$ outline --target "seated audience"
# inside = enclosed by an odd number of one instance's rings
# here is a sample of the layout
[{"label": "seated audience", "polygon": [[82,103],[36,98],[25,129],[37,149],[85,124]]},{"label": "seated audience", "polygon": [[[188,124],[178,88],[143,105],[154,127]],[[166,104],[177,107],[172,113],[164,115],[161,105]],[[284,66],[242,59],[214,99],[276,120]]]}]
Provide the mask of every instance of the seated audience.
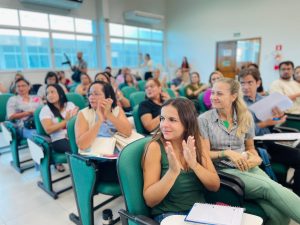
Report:
[{"label": "seated audience", "polygon": [[299,84],[299,88],[300,86],[300,66],[297,66],[295,69],[295,71],[293,77],[295,81]]},{"label": "seated audience", "polygon": [[[125,136],[130,136],[132,131],[131,125],[126,117],[124,112],[121,107],[117,106],[115,94],[111,86],[101,81],[95,81],[90,86],[88,90],[88,96],[89,106],[79,111],[75,126],[76,142],[80,151],[85,151],[89,149],[96,138],[97,137],[112,137],[114,133],[119,132]],[[99,162],[100,172],[98,175],[99,179],[103,181],[118,182],[118,179],[116,169],[116,161],[107,161]]]},{"label": "seated audience", "polygon": [[174,78],[171,82],[171,88],[174,92],[177,95],[175,96],[179,96],[179,89],[186,87],[189,84],[183,80],[183,76],[182,69],[180,68],[176,70],[176,78]]},{"label": "seated audience", "polygon": [[92,83],[91,79],[88,74],[82,73],[80,76],[80,81],[81,81],[79,85],[76,87],[75,92],[85,97],[87,96],[87,92],[91,83]]},{"label": "seated audience", "polygon": [[[265,92],[263,86],[262,78],[260,75],[260,84],[258,88],[257,89],[258,94],[260,94],[262,96],[266,96],[267,94],[266,90]],[[249,63],[247,66],[248,69],[255,69],[259,70],[259,66],[257,64],[253,63]]]},{"label": "seated audience", "polygon": [[[200,131],[202,138],[202,149],[207,149],[216,166],[221,170],[225,172],[239,177],[245,184],[245,198],[254,200],[262,207],[269,218],[267,225],[288,225],[290,217],[298,223],[300,222],[300,198],[294,193],[273,180],[263,171],[259,167],[262,161],[254,147],[253,136],[254,138],[254,125],[252,116],[243,100],[243,97],[240,85],[237,81],[227,78],[220,78],[213,86],[211,98],[212,102],[213,110],[208,111],[198,117]],[[224,165],[220,160],[230,161],[233,165]]]},{"label": "seated audience", "polygon": [[30,87],[30,83],[26,80],[24,78],[20,78],[15,82],[17,95],[10,97],[7,103],[7,116],[8,120],[12,120],[16,123],[18,135],[22,138],[31,138],[36,132],[34,125],[33,118],[33,112],[43,103],[39,97],[29,95]]},{"label": "seated audience", "polygon": [[146,203],[151,209],[151,214],[157,222],[161,222],[165,217],[176,214],[187,214],[195,202],[204,202],[204,190],[217,191],[220,185],[220,180],[210,158],[208,148],[201,148],[200,135],[197,120],[197,113],[191,100],[180,98],[167,100],[162,106],[160,116],[159,128],[148,145],[146,146],[144,156],[142,163],[144,183],[143,194]]},{"label": "seated audience", "polygon": [[271,85],[270,89],[270,93],[274,92],[278,92],[289,97],[293,102],[293,107],[286,111],[288,113],[293,114],[300,115],[300,92],[299,85],[292,77],[294,73],[294,66],[293,62],[289,61],[284,61],[279,64],[279,69],[280,79],[274,81]]},{"label": "seated audience", "polygon": [[[294,176],[294,181],[292,185],[293,191],[300,197],[300,151],[297,149],[293,149],[287,148],[283,149],[283,147],[279,146],[274,143],[268,142],[268,152],[271,156],[272,162],[282,163],[287,166],[295,169]],[[256,89],[259,85],[260,79],[259,80],[260,75],[258,70],[254,69],[246,69],[241,71],[239,75],[239,80],[241,84],[245,102],[249,106],[262,99],[263,97],[258,94]],[[260,121],[253,112],[252,114],[255,124],[255,135],[258,136],[271,133],[274,125],[280,124],[285,122],[287,116],[283,115],[285,114],[277,108],[273,108],[273,118],[264,121]]]},{"label": "seated audience", "polygon": [[0,82],[0,95],[2,93],[6,93],[7,92],[7,88]]},{"label": "seated audience", "polygon": [[197,100],[200,93],[201,93],[207,89],[209,87],[206,84],[202,83],[201,84],[200,74],[198,72],[194,72],[192,73],[191,74],[191,83],[187,86],[185,91],[186,93],[187,98],[189,98],[191,100]]},{"label": "seated audience", "polygon": [[23,78],[24,80],[24,76],[23,75],[19,70],[15,75],[14,79],[11,83],[9,88],[9,92],[13,94],[16,94],[16,85],[15,83],[18,79]]},{"label": "seated audience", "polygon": [[209,79],[210,88],[207,89],[204,94],[203,99],[204,105],[205,105],[207,109],[211,109],[211,100],[210,100],[212,88],[213,84],[219,79],[223,77],[223,74],[222,73],[218,71],[215,71],[210,74]]},{"label": "seated audience", "polygon": [[119,85],[119,87],[120,91],[123,87],[129,86],[133,87],[137,89],[137,84],[133,76],[129,73],[128,73],[124,75],[124,82]]},{"label": "seated audience", "polygon": [[141,122],[146,131],[150,133],[154,131],[159,125],[160,119],[160,113],[161,107],[164,102],[165,101],[171,97],[166,93],[162,91],[162,89],[161,85],[158,80],[152,79],[154,78],[149,78],[146,83],[145,88],[146,96],[146,100],[140,103],[138,111],[138,114],[141,120]]},{"label": "seated audience", "polygon": [[46,89],[47,85],[52,84],[59,84],[62,88],[65,93],[67,93],[68,92],[66,88],[63,84],[60,84],[56,73],[51,71],[49,71],[46,76],[44,81],[44,85],[41,86],[38,90],[37,95],[44,101],[46,101]]},{"label": "seated audience", "polygon": [[105,83],[112,85],[114,91],[117,99],[118,106],[122,107],[126,112],[131,110],[130,106],[130,102],[117,87],[115,87],[111,84],[111,80],[107,74],[108,73],[104,72],[102,73],[97,73],[95,77],[95,81],[103,81]]},{"label": "seated audience", "polygon": [[158,80],[161,84],[162,88],[167,88],[166,80],[166,76],[165,76],[161,79],[160,77],[161,73],[160,69],[156,68],[153,72],[153,78]]},{"label": "seated audience", "polygon": [[[68,121],[78,112],[78,108],[72,102],[68,102],[65,94],[63,90],[60,85],[56,84],[48,84],[46,91],[46,105],[42,109],[39,116],[41,122],[44,129],[46,133],[50,135],[52,143],[53,150],[60,153],[70,152],[71,150],[67,134],[66,126]],[[59,172],[63,172],[64,168],[62,164],[57,164],[56,168]]]},{"label": "seated audience", "polygon": [[65,77],[65,72],[63,71],[57,71],[56,73],[60,84],[64,85],[65,88],[69,88],[67,87],[72,83],[71,80]]}]

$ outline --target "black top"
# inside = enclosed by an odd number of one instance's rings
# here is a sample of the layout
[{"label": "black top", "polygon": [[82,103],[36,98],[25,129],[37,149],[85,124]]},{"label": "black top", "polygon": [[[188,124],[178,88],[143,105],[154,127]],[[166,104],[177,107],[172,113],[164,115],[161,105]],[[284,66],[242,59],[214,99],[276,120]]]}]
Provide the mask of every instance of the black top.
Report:
[{"label": "black top", "polygon": [[145,114],[149,113],[153,116],[151,117],[154,118],[160,115],[161,109],[161,105],[159,105],[153,102],[152,100],[148,99],[140,103],[139,107],[138,112],[139,117],[143,116]]}]

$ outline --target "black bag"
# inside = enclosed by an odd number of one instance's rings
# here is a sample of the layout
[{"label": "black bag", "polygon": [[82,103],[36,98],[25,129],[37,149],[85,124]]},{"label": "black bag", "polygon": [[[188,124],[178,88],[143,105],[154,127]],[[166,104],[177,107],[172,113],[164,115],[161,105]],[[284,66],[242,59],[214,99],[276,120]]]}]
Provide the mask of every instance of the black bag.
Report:
[{"label": "black bag", "polygon": [[36,126],[35,125],[33,116],[30,116],[29,118],[23,121],[24,125],[25,128],[30,129],[36,129]]},{"label": "black bag", "polygon": [[80,70],[76,70],[72,75],[71,77],[73,81],[79,83],[80,81],[81,71]]}]

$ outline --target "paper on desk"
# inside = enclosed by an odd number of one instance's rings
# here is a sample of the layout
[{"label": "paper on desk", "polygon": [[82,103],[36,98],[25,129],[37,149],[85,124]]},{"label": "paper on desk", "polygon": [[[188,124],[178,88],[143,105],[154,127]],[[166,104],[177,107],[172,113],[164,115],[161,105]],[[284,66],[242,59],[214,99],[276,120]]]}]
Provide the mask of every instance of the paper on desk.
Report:
[{"label": "paper on desk", "polygon": [[274,133],[272,134],[266,134],[262,136],[258,136],[254,137],[254,140],[296,140],[300,139],[300,133]]},{"label": "paper on desk", "polygon": [[249,107],[250,110],[255,113],[256,116],[259,120],[264,121],[268,119],[272,118],[272,110],[274,107],[278,107],[281,111],[285,111],[290,108],[292,107],[293,103],[288,97],[277,92],[275,92],[253,104]]}]

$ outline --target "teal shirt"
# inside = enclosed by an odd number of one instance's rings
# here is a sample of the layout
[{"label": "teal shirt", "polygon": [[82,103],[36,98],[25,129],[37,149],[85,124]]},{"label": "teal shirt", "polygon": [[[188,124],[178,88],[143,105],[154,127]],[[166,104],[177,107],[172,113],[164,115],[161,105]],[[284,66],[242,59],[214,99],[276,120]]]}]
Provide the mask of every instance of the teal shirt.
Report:
[{"label": "teal shirt", "polygon": [[[169,212],[182,212],[190,210],[195,202],[204,202],[204,188],[200,180],[192,170],[186,171],[181,170],[181,171],[175,182],[173,186],[162,202],[152,208],[151,214],[154,216],[164,213]],[[168,170],[169,166],[167,156],[164,147],[160,142],[161,156],[161,167],[162,165],[161,173],[162,178]]]}]

